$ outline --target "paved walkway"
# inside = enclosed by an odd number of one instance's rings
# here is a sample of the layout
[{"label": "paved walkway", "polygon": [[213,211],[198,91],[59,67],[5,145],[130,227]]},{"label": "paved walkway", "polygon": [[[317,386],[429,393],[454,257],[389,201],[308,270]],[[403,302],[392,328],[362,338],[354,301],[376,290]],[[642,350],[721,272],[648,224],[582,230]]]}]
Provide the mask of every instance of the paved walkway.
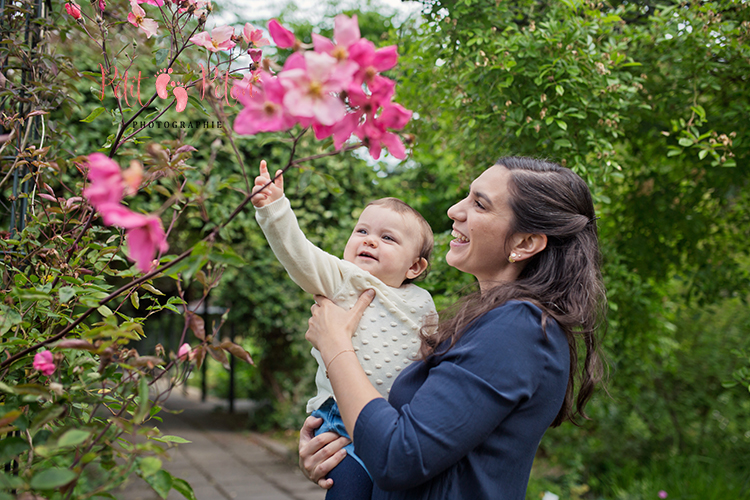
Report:
[{"label": "paved walkway", "polygon": [[[197,500],[324,500],[325,492],[307,480],[292,462],[289,452],[283,447],[256,434],[242,430],[243,412],[242,401],[238,405],[234,415],[221,408],[223,402],[215,399],[203,403],[197,398],[188,397],[175,390],[164,406],[172,410],[184,410],[178,414],[162,412],[163,423],[156,424],[164,434],[180,436],[192,442],[170,449],[170,460],[163,463],[163,467],[174,476],[184,479],[192,486]],[[141,478],[134,476],[116,495],[119,500],[162,500]],[[183,500],[182,495],[172,489],[167,500]]]}]

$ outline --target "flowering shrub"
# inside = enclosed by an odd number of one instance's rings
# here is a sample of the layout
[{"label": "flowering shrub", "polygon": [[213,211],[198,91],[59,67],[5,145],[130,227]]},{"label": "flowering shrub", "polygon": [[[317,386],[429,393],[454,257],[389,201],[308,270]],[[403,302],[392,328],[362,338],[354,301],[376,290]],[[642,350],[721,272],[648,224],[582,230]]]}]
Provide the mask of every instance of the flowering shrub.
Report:
[{"label": "flowering shrub", "polygon": [[[0,474],[0,499],[21,498],[69,499],[108,495],[133,473],[145,479],[163,499],[173,488],[187,498],[195,498],[189,484],[160,468],[167,448],[186,441],[142,424],[159,417],[160,405],[171,390],[209,356],[226,365],[228,354],[252,364],[251,356],[240,346],[220,336],[223,320],[212,328],[187,307],[186,289],[192,280],[203,284],[202,304],[227,267],[244,263],[221,239],[223,229],[244,210],[252,195],[240,153],[235,149],[245,182],[242,201],[221,220],[212,221],[198,240],[186,244],[175,229],[189,210],[201,211],[208,197],[201,171],[188,164],[198,145],[187,144],[183,135],[173,141],[151,142],[143,134],[168,112],[183,113],[189,104],[203,113],[208,103],[230,144],[234,145],[233,133],[283,132],[291,137],[291,154],[283,172],[307,160],[293,156],[297,145],[311,129],[317,139],[333,138],[333,149],[313,156],[319,158],[365,145],[376,159],[385,145],[397,159],[406,156],[404,145],[394,131],[404,128],[412,113],[392,101],[395,83],[380,73],[396,65],[396,47],[378,48],[360,36],[356,17],[338,16],[335,21],[335,42],[317,35],[309,46],[273,19],[267,33],[247,23],[240,31],[228,25],[203,30],[212,5],[205,0],[131,0],[128,5],[101,0],[81,6],[72,1],[36,24],[56,36],[80,37],[101,55],[98,71],[80,71],[67,56],[47,49],[48,38],[36,38],[36,48],[25,43],[24,20],[32,5],[20,1],[6,7],[2,15],[15,35],[0,48],[2,58],[22,65],[30,60],[36,69],[35,78],[3,77],[0,96],[32,95],[31,104],[3,117],[2,125],[9,133],[0,147],[13,151],[13,161],[1,163],[5,180],[15,173],[27,189],[7,197],[27,203],[29,208],[1,239],[3,300],[0,306],[0,456],[5,467]],[[69,93],[81,76],[102,84],[91,91],[102,104],[81,121],[103,123],[101,116],[112,116],[114,129],[98,150],[80,151],[81,144],[72,136],[73,148],[63,147],[63,127],[51,117],[60,103],[70,103]],[[179,313],[184,319],[177,353],[158,345],[153,353],[139,353],[128,344],[143,337],[149,317],[163,312]],[[152,88],[136,69],[140,47],[146,45],[163,69],[156,72]],[[271,37],[277,47],[295,50],[283,64],[262,57]],[[230,97],[243,106],[230,130],[223,120]],[[246,73],[232,71],[231,64],[247,54],[252,62]],[[122,75],[115,62],[130,62]],[[176,290],[170,298],[162,291],[170,286]]]}]

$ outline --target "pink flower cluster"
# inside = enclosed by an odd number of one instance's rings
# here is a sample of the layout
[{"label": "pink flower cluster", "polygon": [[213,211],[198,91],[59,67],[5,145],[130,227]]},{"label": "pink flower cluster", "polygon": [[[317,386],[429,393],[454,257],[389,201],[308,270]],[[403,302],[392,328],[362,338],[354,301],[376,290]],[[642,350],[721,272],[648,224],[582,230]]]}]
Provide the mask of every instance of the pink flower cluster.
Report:
[{"label": "pink flower cluster", "polygon": [[105,224],[126,229],[126,239],[129,249],[129,259],[135,262],[140,271],[146,272],[151,268],[157,252],[163,252],[169,249],[160,217],[133,212],[121,204],[125,192],[134,193],[141,180],[141,168],[139,163],[135,162],[123,173],[118,164],[102,153],[89,154],[87,164],[89,185],[82,193],[100,213]]},{"label": "pink flower cluster", "polygon": [[282,70],[276,74],[263,70],[236,83],[232,93],[245,107],[235,119],[234,129],[238,134],[251,135],[261,132],[285,131],[298,124],[312,127],[318,140],[333,136],[334,146],[338,151],[352,135],[359,137],[369,149],[371,156],[378,160],[384,145],[395,158],[403,159],[406,155],[405,147],[398,135],[390,131],[403,129],[413,113],[392,101],[396,83],[380,74],[394,67],[398,57],[396,46],[390,46],[377,49],[373,43],[361,37],[356,15],[351,18],[342,14],[334,19],[334,41],[313,33],[313,51],[300,51],[302,45],[292,32],[282,26],[274,19],[268,23],[269,32],[278,48],[290,48],[296,51],[286,60]]}]

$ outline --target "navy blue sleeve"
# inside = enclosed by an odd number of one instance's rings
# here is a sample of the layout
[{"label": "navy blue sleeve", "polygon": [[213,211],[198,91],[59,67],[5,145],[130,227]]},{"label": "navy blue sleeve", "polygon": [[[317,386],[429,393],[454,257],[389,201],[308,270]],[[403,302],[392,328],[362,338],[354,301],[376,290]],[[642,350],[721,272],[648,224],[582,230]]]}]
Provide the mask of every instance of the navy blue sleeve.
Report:
[{"label": "navy blue sleeve", "polygon": [[511,302],[489,312],[479,319],[445,355],[440,356],[408,403],[396,408],[383,399],[372,400],[360,413],[354,429],[354,441],[357,453],[363,460],[377,485],[384,490],[397,490],[415,487],[429,480],[456,463],[489,437],[511,412],[534,394],[551,353],[545,336],[540,327],[541,311],[529,303]]}]

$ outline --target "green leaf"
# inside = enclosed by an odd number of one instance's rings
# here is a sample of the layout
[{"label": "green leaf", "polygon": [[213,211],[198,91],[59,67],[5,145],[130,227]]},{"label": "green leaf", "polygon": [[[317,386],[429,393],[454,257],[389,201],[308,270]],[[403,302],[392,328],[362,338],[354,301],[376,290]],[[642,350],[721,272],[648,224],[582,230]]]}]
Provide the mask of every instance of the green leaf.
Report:
[{"label": "green leaf", "polygon": [[73,481],[76,477],[76,473],[68,469],[59,467],[52,467],[41,471],[32,478],[30,483],[31,487],[35,489],[46,490],[59,488]]},{"label": "green leaf", "polygon": [[102,305],[96,309],[104,318],[111,316],[113,313],[110,308],[109,309],[106,305]]},{"label": "green leaf", "polygon": [[93,121],[94,120],[105,111],[105,107],[98,107],[92,111],[90,115],[80,121],[82,122],[89,123]]},{"label": "green leaf", "polygon": [[24,439],[17,436],[13,436],[11,437],[4,437],[0,442],[0,463],[4,464],[10,462],[11,460],[29,449],[29,443]]},{"label": "green leaf", "polygon": [[139,297],[137,292],[133,292],[130,297],[131,302],[133,306],[136,310],[139,309]]},{"label": "green leaf", "polygon": [[173,481],[172,488],[177,491],[181,494],[188,500],[196,500],[196,498],[193,490],[189,483],[182,479],[173,477]]},{"label": "green leaf", "polygon": [[165,443],[176,443],[181,444],[192,443],[184,438],[178,436],[168,435],[164,435],[162,436],[149,438],[152,440]]},{"label": "green leaf", "polygon": [[683,150],[681,148],[671,147],[670,147],[668,153],[667,151],[667,156],[669,157],[676,156],[682,154]]},{"label": "green leaf", "polygon": [[141,287],[150,292],[156,295],[161,295],[162,297],[164,293],[149,284],[142,284]]},{"label": "green leaf", "polygon": [[564,94],[564,88],[560,85],[556,85],[555,88],[556,93],[561,96]]},{"label": "green leaf", "polygon": [[146,377],[141,377],[139,383],[139,389],[137,399],[138,410],[134,418],[134,423],[138,424],[142,423],[145,417],[148,413],[149,407],[149,394],[148,381]]},{"label": "green leaf", "polygon": [[75,288],[68,286],[60,288],[59,292],[59,298],[61,303],[66,303],[72,299],[76,295]]},{"label": "green leaf", "polygon": [[63,434],[58,441],[58,446],[62,447],[71,446],[76,446],[86,441],[90,435],[92,431],[87,431],[76,429],[71,429]]},{"label": "green leaf", "polygon": [[567,130],[567,123],[561,120],[556,120],[555,123],[563,130]]},{"label": "green leaf", "polygon": [[708,150],[706,149],[702,149],[698,154],[699,159],[703,159],[707,156],[708,152]]},{"label": "green leaf", "polygon": [[164,62],[169,55],[169,49],[167,48],[163,48],[155,51],[154,56],[154,58],[156,66],[161,67],[164,63]]},{"label": "green leaf", "polygon": [[145,457],[140,460],[139,465],[142,477],[145,478],[153,475],[159,471],[162,467],[162,461],[155,457]]},{"label": "green leaf", "polygon": [[685,147],[689,147],[693,145],[694,143],[692,139],[687,138],[683,137],[678,140],[679,145]]},{"label": "green leaf", "polygon": [[167,471],[161,469],[154,474],[143,478],[161,498],[166,499],[173,485],[174,479]]}]

